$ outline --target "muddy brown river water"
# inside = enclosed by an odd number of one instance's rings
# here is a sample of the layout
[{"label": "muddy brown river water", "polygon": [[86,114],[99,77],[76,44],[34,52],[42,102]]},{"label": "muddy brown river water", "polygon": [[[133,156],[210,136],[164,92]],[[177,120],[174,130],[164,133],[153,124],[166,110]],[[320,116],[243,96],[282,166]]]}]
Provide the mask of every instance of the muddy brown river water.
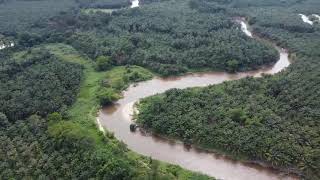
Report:
[{"label": "muddy brown river water", "polygon": [[[200,172],[220,179],[229,180],[259,180],[298,179],[297,177],[283,173],[273,169],[259,165],[236,161],[233,160],[228,157],[211,152],[202,151],[196,148],[186,148],[182,143],[157,137],[138,131],[134,133],[130,132],[129,126],[132,122],[133,104],[142,98],[150,96],[155,94],[160,93],[172,88],[178,88],[199,87],[222,83],[225,81],[235,80],[250,76],[253,77],[259,77],[263,74],[274,74],[283,70],[290,65],[287,52],[283,49],[277,47],[280,54],[280,59],[272,66],[262,68],[258,70],[233,74],[222,72],[198,73],[193,73],[178,77],[163,78],[157,77],[151,80],[143,82],[130,86],[127,90],[123,92],[123,98],[118,101],[113,105],[106,108],[100,111],[97,121],[101,130],[106,129],[114,134],[117,139],[124,142],[131,150],[143,155],[153,157],[151,158],[178,165],[189,170]],[[242,30],[247,34],[248,29],[242,23]]]}]

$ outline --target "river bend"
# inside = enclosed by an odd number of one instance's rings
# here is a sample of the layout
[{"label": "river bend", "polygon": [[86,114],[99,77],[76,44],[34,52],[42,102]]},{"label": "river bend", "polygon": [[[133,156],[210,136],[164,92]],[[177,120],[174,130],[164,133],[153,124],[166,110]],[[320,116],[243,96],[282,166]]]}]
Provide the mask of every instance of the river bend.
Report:
[{"label": "river bend", "polygon": [[[168,140],[138,131],[134,133],[130,132],[129,127],[132,121],[133,104],[142,98],[150,96],[155,94],[164,92],[169,89],[176,88],[201,87],[221,83],[225,81],[236,80],[249,76],[254,77],[259,77],[263,74],[274,74],[283,70],[290,65],[287,51],[276,46],[280,54],[280,59],[272,66],[262,68],[258,70],[233,74],[222,72],[198,73],[193,73],[178,77],[173,77],[165,78],[155,77],[154,79],[139,83],[135,85],[131,85],[127,90],[123,92],[123,98],[118,101],[113,105],[101,110],[97,119],[100,130],[106,129],[114,134],[117,139],[124,142],[131,150],[143,155],[159,160],[178,165],[189,170],[196,171],[221,179],[228,180],[258,180],[297,179],[296,177],[289,175],[285,175],[271,168],[263,167],[259,165],[235,161],[225,156],[200,150],[196,148],[188,149],[181,143]],[[248,29],[246,24],[243,20],[241,23],[241,30],[251,38],[252,34]]]}]

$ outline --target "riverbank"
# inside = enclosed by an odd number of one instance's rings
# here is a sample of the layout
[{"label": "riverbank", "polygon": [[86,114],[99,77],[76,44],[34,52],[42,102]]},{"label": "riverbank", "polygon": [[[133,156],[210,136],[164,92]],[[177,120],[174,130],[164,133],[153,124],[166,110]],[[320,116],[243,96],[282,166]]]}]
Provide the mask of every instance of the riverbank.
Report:
[{"label": "riverbank", "polygon": [[218,147],[209,147],[209,145],[186,142],[182,141],[179,137],[167,136],[164,134],[160,134],[156,133],[150,129],[144,127],[144,124],[137,122],[138,118],[139,111],[139,102],[138,102],[134,104],[133,103],[132,107],[125,112],[132,112],[132,115],[131,115],[133,123],[136,123],[137,127],[137,131],[143,134],[155,137],[171,143],[179,144],[189,150],[193,149],[198,152],[202,153],[214,154],[214,155],[224,159],[227,159],[234,162],[239,162],[249,167],[260,169],[266,169],[270,170],[270,172],[278,174],[283,177],[280,179],[297,180],[302,176],[301,172],[294,168],[284,167],[275,166],[270,163],[266,162],[262,160],[252,159],[248,156],[240,154],[234,154],[226,149]]}]

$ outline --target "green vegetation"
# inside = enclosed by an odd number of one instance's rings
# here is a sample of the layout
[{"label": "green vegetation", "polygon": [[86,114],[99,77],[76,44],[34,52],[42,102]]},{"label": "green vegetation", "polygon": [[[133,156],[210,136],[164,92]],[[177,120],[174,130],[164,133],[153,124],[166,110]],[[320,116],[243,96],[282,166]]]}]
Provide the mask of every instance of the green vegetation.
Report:
[{"label": "green vegetation", "polygon": [[152,73],[140,67],[136,66],[128,66],[126,67],[118,67],[113,69],[106,74],[106,79],[105,79],[100,83],[101,85],[96,94],[97,98],[99,99],[100,105],[104,106],[110,104],[121,97],[120,95],[121,91],[127,88],[130,83],[132,83],[147,80],[153,77]]},{"label": "green vegetation", "polygon": [[[120,93],[129,86],[130,83],[135,82],[141,81],[149,79],[153,77],[152,73],[140,67],[136,66],[120,67],[116,67],[106,72],[99,72],[95,71],[93,63],[87,63],[85,66],[85,74],[86,78],[84,81],[77,99],[77,102],[73,104],[73,105],[69,112],[70,118],[75,121],[79,121],[82,123],[94,123],[99,105],[99,100],[101,103],[101,99],[97,99],[102,95],[100,93],[104,94],[108,94],[113,100],[120,98]],[[59,54],[61,53],[56,51],[55,53]],[[101,105],[107,104],[112,102],[110,101],[107,103]],[[70,46],[66,46],[66,48],[70,48]],[[85,63],[89,61],[84,60]],[[76,57],[78,55],[72,55]],[[136,73],[139,76],[135,76]],[[101,98],[104,99],[103,95]]]},{"label": "green vegetation", "polygon": [[46,21],[55,16],[62,13],[62,14],[72,10],[75,10],[80,8],[87,9],[115,9],[125,7],[127,7],[131,4],[129,0],[65,0],[0,0],[0,21],[1,23],[0,32],[11,35],[13,35],[18,32],[19,33],[28,33],[28,31],[31,31],[39,33],[47,33],[43,31],[37,31],[43,29],[42,21]]},{"label": "green vegetation", "polygon": [[[122,9],[108,13],[96,11],[93,13],[82,13],[87,10],[77,9],[62,13],[38,23],[37,28],[31,28],[30,33],[26,33],[14,35],[18,42],[25,47],[29,47],[46,42],[64,42],[70,44],[79,51],[94,59],[100,56],[111,56],[112,64],[117,65],[138,65],[149,69],[162,75],[170,75],[184,73],[190,70],[201,69],[205,69],[225,71],[243,71],[251,69],[255,69],[263,65],[275,62],[278,58],[277,51],[269,45],[246,36],[239,29],[239,25],[233,22],[233,17],[227,17],[222,13],[213,14],[209,13],[200,13],[189,7],[189,2],[179,1],[165,1],[160,3],[152,3],[147,5],[142,8],[126,9]],[[231,60],[232,64],[226,62],[226,59]],[[39,32],[36,36],[33,32]]]},{"label": "green vegetation", "polygon": [[209,179],[208,177],[183,170],[177,166],[167,165],[138,156],[127,150],[124,145],[111,136],[105,137],[92,128],[68,121],[62,121],[49,126],[45,120],[37,116],[32,116],[22,121],[11,123],[7,120],[5,115],[0,114],[1,121],[0,142],[1,146],[0,150],[1,154],[1,158],[0,177],[4,179],[43,178],[68,179],[72,178],[79,179],[88,179],[92,178],[99,179],[147,179],[154,177],[161,179],[200,179]]},{"label": "green vegetation", "polygon": [[[264,37],[272,40],[281,46],[288,48],[294,63],[285,71],[273,76],[264,76],[260,78],[247,78],[237,81],[226,82],[222,84],[203,88],[195,88],[183,90],[172,89],[163,94],[147,98],[141,101],[139,108],[138,122],[146,128],[150,129],[156,133],[179,139],[186,142],[196,144],[204,148],[218,150],[232,155],[233,157],[265,162],[276,167],[288,169],[301,173],[305,179],[320,179],[319,141],[320,129],[319,125],[320,99],[319,88],[320,78],[319,67],[320,30],[318,23],[313,26],[304,23],[297,13],[304,13],[308,14],[315,13],[315,7],[320,7],[320,2],[315,0],[297,1],[293,0],[279,1],[242,0],[218,1],[201,0],[190,3],[193,8],[201,12],[207,12],[216,13],[217,6],[230,16],[245,16],[252,25],[254,31]],[[234,65],[231,60],[230,65]]]},{"label": "green vegetation", "polygon": [[[111,91],[118,96],[121,91],[127,87],[130,83],[148,79],[152,77],[152,73],[140,67],[135,66],[119,67],[114,68],[109,71],[96,72],[94,62],[80,54],[70,46],[63,44],[47,44],[23,52],[15,53],[11,60],[5,61],[1,74],[3,81],[0,87],[8,87],[8,89],[1,89],[1,104],[5,105],[14,103],[15,107],[10,108],[16,113],[7,112],[9,108],[2,107],[0,115],[0,136],[1,142],[0,155],[0,177],[6,179],[17,178],[21,179],[29,177],[36,178],[44,178],[67,179],[73,178],[88,179],[92,178],[99,179],[147,179],[151,178],[162,179],[209,179],[208,177],[187,171],[176,166],[164,164],[154,160],[139,156],[128,150],[124,144],[115,139],[113,135],[107,132],[105,137],[96,127],[95,121],[97,111],[100,106],[96,94],[101,90]],[[60,86],[73,87],[71,92],[78,89],[81,77],[83,79],[79,94],[71,108],[67,110],[65,106],[70,104],[67,98],[68,90],[60,91]],[[30,89],[38,86],[33,86],[33,81],[40,83],[48,83],[40,87],[49,87],[51,93],[38,93],[37,89]],[[19,91],[12,89],[21,89],[21,94],[35,93],[37,98],[26,97],[23,101],[14,101]],[[45,103],[59,103],[58,98],[62,98],[64,104],[56,104],[57,108],[48,108]],[[53,74],[59,75],[65,73],[63,78],[55,80]],[[20,80],[5,80],[6,76]],[[48,115],[46,119],[42,118],[34,113],[44,116]],[[74,102],[75,95],[68,97]],[[48,102],[38,100],[39,99],[48,99]],[[28,110],[37,108],[37,112]],[[48,76],[43,76],[42,70]],[[26,107],[24,103],[32,104]],[[54,65],[55,71],[50,70]],[[38,101],[42,104],[37,105]],[[18,105],[22,108],[17,109]],[[45,77],[43,81],[41,77]],[[16,68],[21,66],[21,69]]]},{"label": "green vegetation", "polygon": [[[152,3],[142,8],[127,9],[125,8],[109,13],[105,13],[98,10],[93,13],[86,13],[88,8],[104,9],[109,7],[110,0],[97,0],[93,1],[85,0],[79,0],[69,5],[74,9],[60,13],[56,13],[49,11],[48,15],[44,15],[42,20],[34,19],[25,22],[29,24],[27,32],[14,31],[18,34],[9,34],[17,40],[19,47],[30,47],[46,42],[64,42],[70,44],[79,51],[86,54],[90,58],[95,59],[101,56],[110,56],[113,65],[138,65],[149,69],[162,75],[171,75],[178,74],[197,69],[203,69],[231,71],[243,71],[257,68],[263,65],[275,62],[278,58],[277,51],[271,46],[248,37],[239,30],[239,25],[233,22],[233,17],[227,17],[222,13],[218,13],[214,15],[210,13],[200,13],[189,7],[189,2],[179,1],[165,1],[158,3]],[[47,5],[46,2],[51,0],[42,0],[41,2]],[[18,22],[12,21],[10,25],[14,25]],[[226,59],[233,60],[226,63]],[[128,1],[119,1],[120,4]],[[3,16],[9,19],[9,16]]]},{"label": "green vegetation", "polygon": [[28,116],[34,114],[45,116],[48,113],[64,109],[73,103],[78,90],[82,75],[82,71],[80,66],[72,63],[62,61],[58,58],[52,55],[46,49],[37,49],[28,51],[22,55],[20,54],[21,57],[7,58],[2,59],[0,73],[1,80],[0,101],[0,112],[3,112],[11,120],[17,120]]},{"label": "green vegetation", "polygon": [[1,24],[0,31],[7,34],[13,34],[17,31],[23,31],[27,29],[31,28],[31,26],[36,25],[39,21],[44,20],[48,18],[57,14],[62,11],[66,11],[73,7],[77,7],[75,1],[71,0],[68,1],[64,0],[58,0],[54,1],[50,0],[39,0],[35,1],[27,0],[0,0],[0,20]]},{"label": "green vegetation", "polygon": [[[233,23],[231,18],[227,18],[222,14],[218,14],[212,15],[208,13],[202,14],[196,12],[189,8],[188,3],[180,1],[177,2],[171,1],[164,3],[156,3],[142,8],[125,11],[117,11],[112,14],[109,21],[101,24],[96,29],[99,33],[90,34],[83,32],[78,32],[72,36],[72,42],[73,46],[92,57],[104,54],[111,56],[115,64],[133,64],[143,66],[163,75],[169,75],[183,73],[191,69],[209,68],[215,70],[222,70],[241,71],[250,69],[254,69],[264,64],[268,64],[277,60],[278,56],[276,50],[269,46],[247,37],[240,31],[236,29],[240,26]],[[235,63],[231,67],[224,61],[227,59],[233,59]],[[88,48],[90,42],[94,42]],[[105,28],[105,32],[100,30]],[[85,41],[86,47],[83,46]]]},{"label": "green vegetation", "polygon": [[[136,66],[123,66],[114,68],[109,71],[95,71],[94,63],[87,58],[86,59],[70,46],[63,44],[50,44],[45,46],[51,53],[65,61],[74,63],[82,65],[84,68],[84,76],[85,78],[83,82],[78,95],[77,100],[68,111],[67,118],[73,121],[78,122],[82,124],[89,124],[95,126],[96,114],[100,106],[98,102],[102,101],[97,98],[102,93],[109,93],[111,97],[117,97],[112,100],[116,100],[121,97],[121,92],[126,89],[129,85],[131,83],[137,82],[149,79],[153,77],[153,74],[149,71],[140,67]],[[106,104],[112,103],[111,101]]]},{"label": "green vegetation", "polygon": [[99,71],[105,71],[111,68],[112,64],[110,57],[106,56],[99,56],[96,61],[96,69]]},{"label": "green vegetation", "polygon": [[[274,76],[265,76],[259,79],[250,78],[209,87],[183,90],[171,90],[163,94],[148,98],[141,102],[138,120],[143,126],[161,134],[181,139],[186,142],[191,142],[206,148],[222,150],[233,155],[266,162],[278,167],[290,168],[302,174],[305,179],[320,179],[319,104],[320,33],[319,22],[312,26],[303,22],[298,14],[319,14],[320,1],[316,0],[172,0],[142,0],[143,8],[128,9],[130,1],[124,0],[0,0],[0,40],[6,43],[15,42],[15,47],[0,50],[0,179],[207,179],[208,177],[189,172],[177,167],[139,156],[129,150],[110,133],[105,136],[97,130],[95,122],[96,114],[99,107],[111,103],[121,97],[121,92],[132,83],[149,79],[153,76],[146,68],[161,75],[170,75],[205,69],[235,72],[256,69],[263,65],[274,63],[278,58],[277,52],[271,45],[248,37],[240,31],[240,26],[233,21],[235,17],[246,17],[255,32],[261,36],[270,39],[291,52],[295,62],[285,71]],[[105,9],[120,9],[106,14]],[[87,12],[94,8],[94,13]]]}]

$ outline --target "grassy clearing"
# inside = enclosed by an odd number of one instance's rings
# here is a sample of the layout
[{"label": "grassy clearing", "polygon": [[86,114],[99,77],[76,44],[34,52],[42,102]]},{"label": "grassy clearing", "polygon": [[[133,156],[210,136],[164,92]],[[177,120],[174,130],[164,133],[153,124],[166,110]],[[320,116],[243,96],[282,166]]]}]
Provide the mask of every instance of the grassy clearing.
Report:
[{"label": "grassy clearing", "polygon": [[[92,61],[86,57],[80,54],[70,46],[63,44],[50,44],[45,46],[49,51],[60,59],[68,62],[80,64],[84,67],[84,79],[80,88],[80,92],[79,93],[76,101],[68,111],[68,120],[79,125],[86,128],[82,128],[82,132],[93,138],[98,145],[103,145],[101,134],[96,128],[95,119],[97,115],[97,111],[99,107],[97,101],[95,97],[95,93],[99,87],[99,81],[105,78],[107,72],[98,72],[94,70],[94,65]],[[55,126],[60,126],[59,124]]]},{"label": "grassy clearing", "polygon": [[118,91],[121,91],[125,89],[132,83],[134,83],[147,80],[152,78],[153,76],[153,74],[149,71],[143,68],[138,66],[134,66],[126,67],[120,66],[122,67],[116,67],[106,73],[106,76],[109,82],[110,86]]},{"label": "grassy clearing", "polygon": [[[104,86],[101,85],[104,80],[108,82],[106,89],[113,89],[117,93],[121,93],[121,91],[128,87],[128,85],[132,82],[149,79],[153,77],[151,72],[143,68],[136,66],[125,67],[123,66],[119,67],[115,67],[109,71],[101,72],[95,71],[94,65],[93,61],[81,55],[75,50],[70,46],[63,44],[49,44],[44,47],[59,58],[66,61],[83,65],[84,69],[84,79],[82,84],[76,101],[69,111],[69,117],[71,121],[80,123],[80,124],[92,127],[92,126],[96,126],[94,122],[97,115],[97,111],[100,106],[96,97],[97,92]],[[130,77],[137,75],[141,79],[130,79]]]}]

